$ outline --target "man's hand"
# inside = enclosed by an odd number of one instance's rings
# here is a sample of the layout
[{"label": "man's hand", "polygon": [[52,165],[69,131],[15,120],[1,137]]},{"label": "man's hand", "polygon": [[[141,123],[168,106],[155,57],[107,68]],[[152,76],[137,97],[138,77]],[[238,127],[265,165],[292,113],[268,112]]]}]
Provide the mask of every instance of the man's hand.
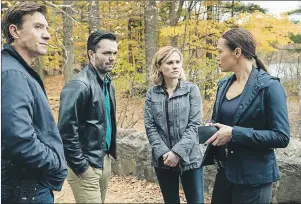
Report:
[{"label": "man's hand", "polygon": [[219,128],[219,130],[205,142],[206,145],[211,144],[215,146],[220,146],[224,145],[230,141],[232,137],[232,130],[233,128],[229,126],[224,125],[219,123],[211,124],[211,125]]},{"label": "man's hand", "polygon": [[163,160],[165,165],[172,167],[175,167],[178,163],[180,159],[180,156],[173,152],[174,151],[170,151],[166,153],[163,156]]}]

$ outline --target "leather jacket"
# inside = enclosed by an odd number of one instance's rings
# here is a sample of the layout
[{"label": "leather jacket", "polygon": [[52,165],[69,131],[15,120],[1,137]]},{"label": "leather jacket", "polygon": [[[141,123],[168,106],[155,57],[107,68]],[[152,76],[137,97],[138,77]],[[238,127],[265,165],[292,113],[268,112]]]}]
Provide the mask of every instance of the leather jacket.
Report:
[{"label": "leather jacket", "polygon": [[111,83],[111,79],[109,79],[109,92],[111,107],[111,115],[112,127],[111,144],[109,150],[105,152],[106,138],[106,124],[107,126],[103,89],[103,81],[99,76],[97,72],[93,66],[89,63],[82,71],[78,73],[76,77],[68,82],[63,89],[60,98],[60,103],[58,127],[64,144],[64,151],[68,166],[72,169],[74,173],[78,175],[86,171],[86,169],[90,166],[97,168],[103,169],[103,159],[105,154],[108,153],[116,160],[116,134],[117,130],[116,125],[116,110],[115,91]]}]

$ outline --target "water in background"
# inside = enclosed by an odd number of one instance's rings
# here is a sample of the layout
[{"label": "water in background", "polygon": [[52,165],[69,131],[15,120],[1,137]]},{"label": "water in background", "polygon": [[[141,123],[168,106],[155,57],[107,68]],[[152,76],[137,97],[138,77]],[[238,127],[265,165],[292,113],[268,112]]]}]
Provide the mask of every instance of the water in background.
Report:
[{"label": "water in background", "polygon": [[291,79],[296,79],[296,77],[300,77],[301,75],[301,63],[278,63],[274,64],[270,64],[268,67],[268,70],[270,74],[270,75],[281,78],[290,80]]}]

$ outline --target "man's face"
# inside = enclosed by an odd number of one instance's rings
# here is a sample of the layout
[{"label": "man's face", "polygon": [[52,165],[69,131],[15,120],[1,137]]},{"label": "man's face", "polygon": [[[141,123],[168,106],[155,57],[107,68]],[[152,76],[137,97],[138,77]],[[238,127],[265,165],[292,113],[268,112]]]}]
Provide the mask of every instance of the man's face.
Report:
[{"label": "man's face", "polygon": [[50,36],[48,32],[48,24],[43,14],[39,12],[36,12],[32,15],[27,15],[23,16],[23,22],[22,26],[19,27],[21,28],[16,28],[16,35],[14,35],[14,41],[12,44],[16,47],[21,51],[23,55],[25,55],[30,58],[33,58],[39,56],[44,55],[48,52],[47,51],[48,42],[50,38]]},{"label": "man's face", "polygon": [[112,71],[115,61],[116,55],[118,50],[117,46],[117,42],[113,40],[107,39],[103,39],[99,41],[96,47],[96,52],[94,53],[93,51],[89,50],[90,61],[92,65],[100,71],[100,72],[105,74]]}]

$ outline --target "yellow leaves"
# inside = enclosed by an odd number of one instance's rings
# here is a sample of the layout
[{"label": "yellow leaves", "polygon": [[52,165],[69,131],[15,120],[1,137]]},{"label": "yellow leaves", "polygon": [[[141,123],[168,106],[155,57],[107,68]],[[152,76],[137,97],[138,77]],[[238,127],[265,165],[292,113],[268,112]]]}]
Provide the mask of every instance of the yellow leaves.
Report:
[{"label": "yellow leaves", "polygon": [[171,37],[176,36],[183,35],[185,30],[184,25],[179,25],[181,26],[169,26],[165,27],[160,30],[160,35],[163,37],[168,37],[166,36]]},{"label": "yellow leaves", "polygon": [[60,68],[63,60],[62,56],[63,56],[61,51],[57,49],[50,49],[52,48],[48,49],[48,53],[47,57],[43,57],[41,58],[42,60],[43,67],[45,70],[58,69]]},{"label": "yellow leaves", "polygon": [[[206,6],[220,5],[220,1],[207,1],[197,4],[196,9],[191,12],[189,20],[183,20],[184,13],[182,13],[179,22],[176,26],[168,26],[168,5],[164,2],[157,2],[157,48],[170,44],[170,39],[177,36],[177,46],[184,52],[185,68],[188,74],[193,69],[192,76],[205,81],[208,76],[212,73],[218,73],[215,58],[217,53],[216,46],[217,41],[225,31],[233,27],[238,26],[243,27],[251,31],[257,40],[258,46],[257,51],[261,53],[269,53],[277,51],[277,46],[290,43],[289,32],[301,34],[301,24],[294,24],[290,22],[287,15],[283,14],[279,17],[258,12],[251,13],[243,13],[232,18],[227,18],[224,16],[217,17],[222,21],[212,20],[206,20]],[[143,83],[145,79],[145,56],[144,15],[143,7],[146,1],[99,1],[99,14],[100,28],[112,31],[117,34],[118,44],[118,53],[117,60],[114,72],[120,81],[122,77],[129,80],[135,77]],[[46,69],[58,68],[62,67],[64,54],[63,45],[63,24],[61,11],[47,4],[48,13],[46,17],[51,28],[49,31],[52,37],[49,43],[51,46],[47,56],[43,58],[43,64]],[[79,22],[77,24],[73,22],[73,27],[72,34],[74,46],[75,64],[87,62],[86,49],[86,43],[89,35],[88,28],[88,7],[89,1],[81,0],[73,4],[74,14],[71,16]],[[15,5],[10,1],[1,1],[8,6]],[[222,15],[216,6],[213,14]],[[205,57],[208,53],[213,55],[212,61]],[[56,5],[63,4],[63,1],[53,1]],[[181,11],[186,11],[186,8]]]},{"label": "yellow leaves", "polygon": [[[177,26],[165,26],[160,29],[159,42],[160,46],[170,45],[170,37],[177,37],[178,47],[183,51],[185,68],[187,75],[193,80],[203,85],[208,81],[213,73],[215,73],[215,77],[223,77],[219,73],[215,59],[217,54],[216,43],[217,41],[225,31],[237,26],[246,28],[248,30],[253,34],[258,44],[257,49],[258,55],[272,53],[278,50],[279,45],[286,45],[292,41],[289,38],[289,33],[301,33],[301,23],[295,24],[290,21],[287,15],[284,14],[279,17],[262,13],[257,11],[253,13],[244,13],[219,22],[215,20],[204,20],[198,19],[192,14],[191,19],[186,21],[180,21]],[[212,54],[212,60],[206,57],[206,54]],[[210,90],[207,90],[207,94],[211,94]],[[210,1],[205,3],[210,4]]]},{"label": "yellow leaves", "polygon": [[251,14],[247,13],[242,13],[244,14],[239,15],[234,18],[238,25],[247,29],[252,33],[257,41],[258,45],[257,50],[260,52],[268,54],[277,50],[275,45],[285,45],[291,42],[289,38],[289,32],[294,33],[300,32],[301,28],[300,24],[295,24],[291,22],[286,14],[283,14],[279,17],[273,16],[275,15],[265,14],[257,11]]},{"label": "yellow leaves", "polygon": [[180,22],[177,26],[167,26],[160,29],[160,37],[163,39],[162,42],[165,46],[167,41],[168,43],[171,36],[172,37],[177,36],[179,44],[183,45],[185,50],[185,48],[189,47],[189,49],[192,49],[200,48],[209,49],[211,53],[212,51],[216,50],[215,46],[209,45],[209,48],[207,42],[208,38],[212,38],[214,43],[219,37],[225,29],[224,25],[217,22],[213,20],[197,20],[199,21],[192,20],[188,20],[184,22]]},{"label": "yellow leaves", "polygon": [[12,6],[12,5],[11,1],[2,1],[2,4],[6,4],[8,8]]},{"label": "yellow leaves", "polygon": [[[86,1],[77,1],[76,4],[76,6],[83,8],[87,8],[88,6],[88,2]],[[94,4],[95,4],[95,3],[94,2]]]},{"label": "yellow leaves", "polygon": [[203,5],[206,6],[214,6],[219,4],[219,1],[217,0],[218,1],[214,0],[216,1],[209,0],[205,0],[204,2],[203,0]]}]

